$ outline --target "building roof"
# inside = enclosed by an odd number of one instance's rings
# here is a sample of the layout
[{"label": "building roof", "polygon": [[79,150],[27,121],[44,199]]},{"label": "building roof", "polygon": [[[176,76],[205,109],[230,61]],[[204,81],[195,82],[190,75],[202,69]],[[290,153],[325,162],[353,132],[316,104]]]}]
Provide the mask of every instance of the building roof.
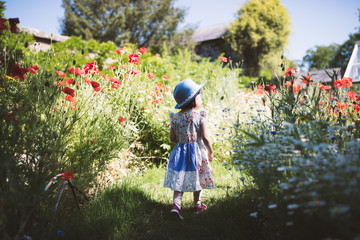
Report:
[{"label": "building roof", "polygon": [[23,26],[18,25],[19,30],[22,32],[26,32],[33,35],[35,37],[46,39],[57,42],[63,42],[71,37],[55,34],[42,31],[36,29]]},{"label": "building roof", "polygon": [[301,72],[299,76],[300,81],[301,80],[303,76],[311,76],[314,82],[318,82],[329,83],[333,80],[328,76],[327,72],[328,73],[331,75],[335,74],[334,73],[334,70],[337,75],[337,79],[341,79],[342,78],[344,73],[343,69],[339,68],[333,68],[331,69],[319,70],[307,72]]},{"label": "building roof", "polygon": [[229,23],[223,23],[225,24],[221,24],[207,27],[195,30],[195,31],[192,37],[194,42],[197,43],[203,42],[211,40],[218,39],[226,35],[227,33],[227,28],[229,25]]}]

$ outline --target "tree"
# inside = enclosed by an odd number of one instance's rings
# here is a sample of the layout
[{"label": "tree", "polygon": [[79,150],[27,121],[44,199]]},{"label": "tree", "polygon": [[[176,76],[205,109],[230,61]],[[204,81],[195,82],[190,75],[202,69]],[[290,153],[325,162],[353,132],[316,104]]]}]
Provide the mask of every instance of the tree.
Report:
[{"label": "tree", "polygon": [[274,55],[278,54],[279,58],[287,43],[290,32],[290,19],[285,7],[280,4],[280,0],[250,0],[248,3],[244,4],[238,12],[238,19],[233,22],[229,27],[229,31],[227,40],[231,44],[232,48],[239,52],[244,61],[244,74],[248,76],[257,76],[264,65],[269,64]]},{"label": "tree", "polygon": [[335,44],[333,44],[329,46],[317,46],[316,45],[314,49],[307,49],[306,54],[303,58],[303,66],[304,66],[306,62],[309,68],[309,71],[323,69],[338,67],[334,65],[334,59],[338,51],[339,47],[339,45]]},{"label": "tree", "polygon": [[156,51],[160,51],[163,41],[172,37],[175,33],[178,23],[183,21],[185,14],[185,9],[174,7],[173,0],[63,0],[63,6],[65,9],[65,15],[62,21],[62,34],[72,36],[79,36],[86,40],[93,39],[103,42],[111,40],[118,45],[125,42],[137,44],[138,46],[151,47]]},{"label": "tree", "polygon": [[356,41],[360,41],[360,32],[358,33],[350,34],[349,37],[349,39],[339,46],[338,50],[333,60],[333,65],[339,67],[346,67],[349,61],[355,45]]}]

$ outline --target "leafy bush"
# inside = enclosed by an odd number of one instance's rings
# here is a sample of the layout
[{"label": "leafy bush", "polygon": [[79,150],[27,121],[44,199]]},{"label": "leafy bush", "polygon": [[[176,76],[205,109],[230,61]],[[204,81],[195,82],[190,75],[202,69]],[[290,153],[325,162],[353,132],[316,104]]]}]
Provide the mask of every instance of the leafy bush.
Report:
[{"label": "leafy bush", "polygon": [[327,86],[317,83],[313,83],[310,76],[304,76],[302,86],[296,80],[295,71],[288,69],[285,76],[279,80],[280,89],[273,88],[269,85],[257,86],[257,93],[266,94],[263,102],[267,107],[263,110],[263,106],[259,106],[260,114],[251,114],[252,122],[245,122],[239,117],[234,129],[235,133],[233,139],[233,163],[241,171],[247,173],[249,177],[246,181],[249,187],[256,188],[259,201],[251,216],[260,218],[265,217],[265,213],[274,208],[288,216],[283,224],[298,231],[297,227],[308,221],[316,221],[325,226],[330,223],[333,227],[327,232],[321,232],[321,237],[341,237],[352,238],[360,234],[356,228],[359,223],[359,208],[357,203],[360,198],[358,186],[360,173],[358,152],[360,151],[358,123],[359,111],[359,99],[354,91],[348,91],[343,88],[352,86],[351,79],[345,78],[337,81],[337,75],[329,73],[333,80],[331,85]]}]

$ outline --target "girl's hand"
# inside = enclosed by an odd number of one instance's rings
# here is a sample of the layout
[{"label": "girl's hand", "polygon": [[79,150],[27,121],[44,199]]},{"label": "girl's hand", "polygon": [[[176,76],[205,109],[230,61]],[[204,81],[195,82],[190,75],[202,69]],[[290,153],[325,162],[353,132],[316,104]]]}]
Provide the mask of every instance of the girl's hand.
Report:
[{"label": "girl's hand", "polygon": [[213,153],[209,153],[208,156],[208,160],[211,162],[213,159]]}]

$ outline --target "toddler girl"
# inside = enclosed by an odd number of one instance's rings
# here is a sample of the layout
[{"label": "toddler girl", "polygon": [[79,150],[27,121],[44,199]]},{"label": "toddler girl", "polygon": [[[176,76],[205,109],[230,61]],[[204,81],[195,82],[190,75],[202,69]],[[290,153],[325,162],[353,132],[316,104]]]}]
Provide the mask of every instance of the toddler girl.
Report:
[{"label": "toddler girl", "polygon": [[170,113],[170,141],[177,143],[171,154],[169,159],[165,176],[164,187],[171,188],[174,192],[171,212],[177,214],[180,219],[183,219],[181,208],[181,200],[184,192],[193,192],[194,198],[194,212],[197,213],[206,210],[207,206],[201,203],[201,189],[214,189],[214,184],[212,178],[211,169],[209,161],[213,160],[213,151],[211,141],[208,132],[206,121],[206,112],[199,110],[202,104],[201,95],[201,90],[204,84],[199,85],[195,83],[190,79],[185,79],[176,86],[173,94],[177,104],[174,108],[182,110],[177,113]]}]

